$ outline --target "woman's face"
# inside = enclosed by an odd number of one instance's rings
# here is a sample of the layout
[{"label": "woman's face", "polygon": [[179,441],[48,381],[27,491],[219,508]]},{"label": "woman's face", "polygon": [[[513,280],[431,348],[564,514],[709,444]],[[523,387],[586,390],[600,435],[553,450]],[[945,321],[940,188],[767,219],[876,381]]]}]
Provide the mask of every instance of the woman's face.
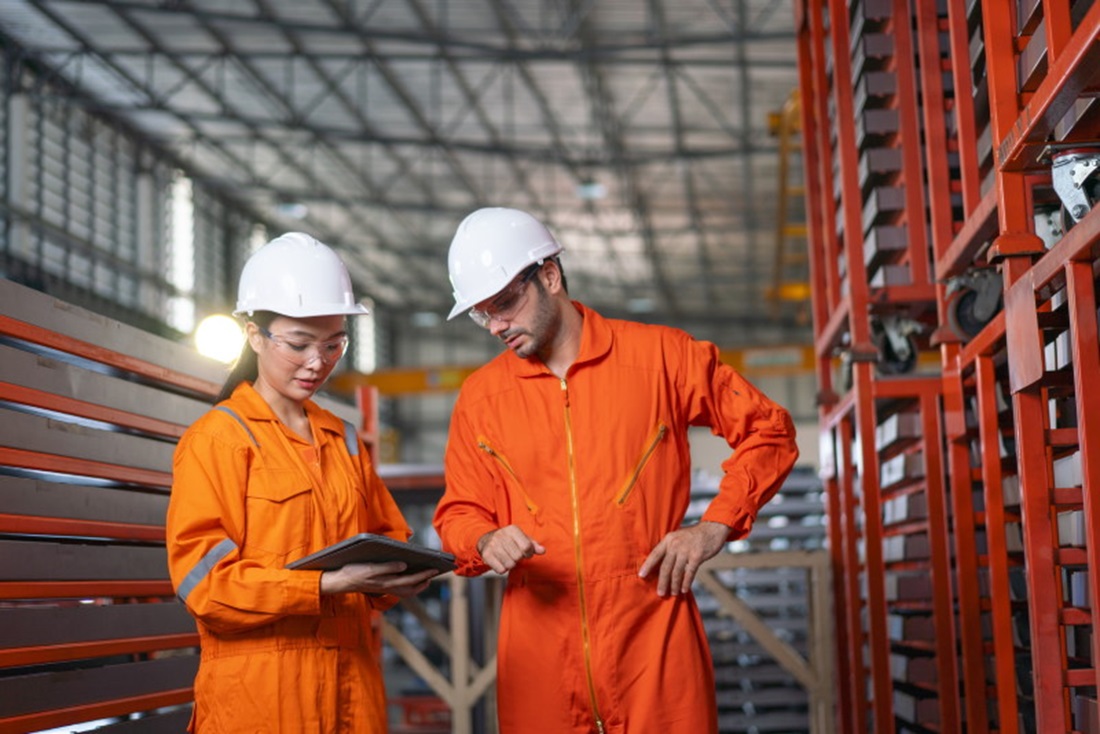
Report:
[{"label": "woman's face", "polygon": [[313,395],[329,376],[346,349],[347,335],[344,315],[335,315],[304,318],[276,317],[266,329],[250,321],[247,327],[249,343],[257,355],[258,376],[253,386],[268,400],[286,400],[296,403],[302,403]]}]

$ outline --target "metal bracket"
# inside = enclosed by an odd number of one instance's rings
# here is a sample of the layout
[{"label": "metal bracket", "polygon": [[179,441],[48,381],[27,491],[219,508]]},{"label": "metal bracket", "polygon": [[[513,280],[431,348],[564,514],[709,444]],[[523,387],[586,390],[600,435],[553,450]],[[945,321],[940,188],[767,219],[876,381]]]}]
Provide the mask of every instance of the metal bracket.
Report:
[{"label": "metal bracket", "polygon": [[1052,248],[1061,238],[1065,233],[1060,210],[1057,206],[1043,206],[1036,208],[1034,215],[1035,233],[1041,239],[1048,250]]},{"label": "metal bracket", "polygon": [[1073,222],[1077,223],[1088,213],[1094,203],[1089,191],[1093,177],[1100,168],[1100,150],[1073,150],[1052,155],[1052,186]]}]

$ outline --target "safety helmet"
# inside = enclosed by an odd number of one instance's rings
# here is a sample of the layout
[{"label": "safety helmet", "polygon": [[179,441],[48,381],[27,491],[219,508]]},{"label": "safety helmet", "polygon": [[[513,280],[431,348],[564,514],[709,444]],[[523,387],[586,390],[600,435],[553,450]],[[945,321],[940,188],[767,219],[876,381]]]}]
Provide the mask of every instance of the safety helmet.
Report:
[{"label": "safety helmet", "polygon": [[271,240],[249,258],[240,275],[237,305],[233,315],[252,314],[257,311],[269,311],[293,318],[335,315],[359,315],[368,313],[368,309],[355,301],[348,271],[339,257],[332,249],[304,232],[290,232]]},{"label": "safety helmet", "polygon": [[533,216],[523,211],[511,208],[491,207],[477,210],[470,214],[460,223],[450,245],[448,260],[448,267],[455,303],[449,315],[448,320],[500,292],[522,271],[530,265],[557,255],[563,248],[545,226]]}]

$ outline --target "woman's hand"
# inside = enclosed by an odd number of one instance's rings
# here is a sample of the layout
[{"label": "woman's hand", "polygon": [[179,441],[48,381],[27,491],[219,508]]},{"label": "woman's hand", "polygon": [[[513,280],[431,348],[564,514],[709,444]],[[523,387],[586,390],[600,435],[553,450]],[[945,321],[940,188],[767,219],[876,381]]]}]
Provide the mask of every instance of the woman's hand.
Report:
[{"label": "woman's hand", "polygon": [[437,569],[429,569],[414,573],[405,573],[406,564],[398,561],[375,564],[349,564],[337,570],[323,572],[320,581],[320,591],[322,595],[349,593],[385,594],[405,598],[414,596],[426,589],[431,579],[440,573]]}]

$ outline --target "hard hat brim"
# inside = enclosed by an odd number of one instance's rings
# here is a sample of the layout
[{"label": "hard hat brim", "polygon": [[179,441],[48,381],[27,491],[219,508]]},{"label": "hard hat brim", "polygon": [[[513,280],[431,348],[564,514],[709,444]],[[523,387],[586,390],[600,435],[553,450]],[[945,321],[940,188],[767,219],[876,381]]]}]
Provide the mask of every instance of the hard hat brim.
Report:
[{"label": "hard hat brim", "polygon": [[341,304],[328,307],[314,307],[298,309],[293,309],[282,306],[278,309],[272,308],[266,308],[261,305],[243,307],[238,304],[238,308],[231,313],[235,316],[251,315],[257,311],[267,311],[291,318],[306,318],[337,315],[368,315],[371,311],[365,306],[359,303],[348,305]]},{"label": "hard hat brim", "polygon": [[469,310],[472,306],[464,304],[456,304],[451,310],[447,318],[448,321],[452,320],[464,312]]}]

